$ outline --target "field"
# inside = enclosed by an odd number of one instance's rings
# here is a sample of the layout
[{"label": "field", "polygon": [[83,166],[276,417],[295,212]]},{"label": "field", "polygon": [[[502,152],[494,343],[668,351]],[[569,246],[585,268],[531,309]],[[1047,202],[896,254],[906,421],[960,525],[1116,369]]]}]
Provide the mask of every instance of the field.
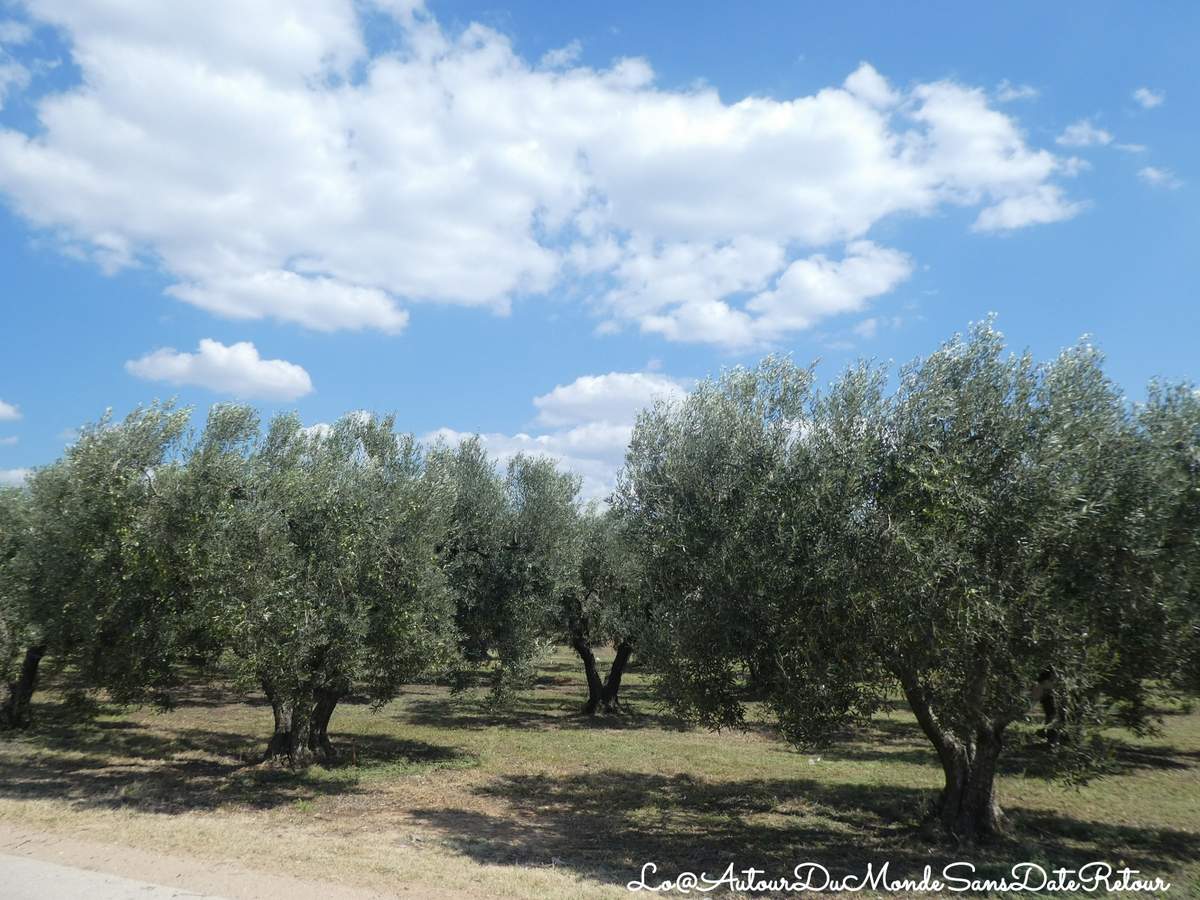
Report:
[{"label": "field", "polygon": [[1032,747],[1016,747],[1001,778],[1001,800],[1013,824],[1010,838],[984,850],[955,849],[921,828],[922,813],[940,782],[940,769],[909,715],[899,708],[821,754],[792,751],[765,727],[721,735],[683,727],[657,709],[641,674],[632,669],[624,691],[631,713],[592,720],[577,715],[584,683],[574,657],[562,650],[544,664],[537,686],[508,711],[491,710],[477,693],[454,698],[441,686],[417,685],[380,711],[353,702],[339,707],[331,728],[345,763],[296,774],[254,764],[268,736],[272,715],[262,699],[208,686],[183,691],[173,712],[107,709],[85,721],[54,688],[38,694],[32,732],[0,742],[0,824],[206,861],[233,861],[249,869],[415,896],[589,897],[620,896],[645,862],[655,861],[664,877],[683,870],[717,872],[730,862],[784,876],[803,859],[846,873],[888,860],[894,875],[919,876],[923,867],[966,858],[992,873],[1024,860],[1073,867],[1093,859],[1121,863],[1173,882],[1171,896],[1200,896],[1200,711],[1169,708],[1161,734],[1120,744],[1111,774],[1077,789],[1044,776]]}]

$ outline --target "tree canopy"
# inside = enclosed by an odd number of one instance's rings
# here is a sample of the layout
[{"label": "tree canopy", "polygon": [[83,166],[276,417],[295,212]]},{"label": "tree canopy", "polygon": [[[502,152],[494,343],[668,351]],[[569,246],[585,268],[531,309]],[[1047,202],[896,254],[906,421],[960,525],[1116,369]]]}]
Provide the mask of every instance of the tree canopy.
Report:
[{"label": "tree canopy", "polygon": [[993,784],[1006,729],[1026,716],[1039,692],[1054,691],[1057,729],[1078,762],[1086,735],[1115,717],[1138,728],[1147,723],[1146,686],[1172,669],[1171,660],[1154,652],[1194,628],[1195,551],[1180,552],[1179,488],[1163,488],[1160,471],[1196,451],[1150,434],[1164,404],[1155,398],[1141,411],[1130,406],[1103,374],[1099,354],[1085,342],[1046,364],[1006,352],[1001,335],[987,322],[903,370],[890,394],[886,371],[860,364],[820,393],[809,372],[777,358],[705,383],[681,403],[658,406],[641,416],[632,441],[617,505],[644,553],[655,618],[654,655],[665,693],[679,711],[714,726],[738,725],[750,697],[764,701],[794,743],[820,742],[876,711],[894,689],[901,691],[946,770],[939,812],[948,829],[972,840],[1003,826]]}]

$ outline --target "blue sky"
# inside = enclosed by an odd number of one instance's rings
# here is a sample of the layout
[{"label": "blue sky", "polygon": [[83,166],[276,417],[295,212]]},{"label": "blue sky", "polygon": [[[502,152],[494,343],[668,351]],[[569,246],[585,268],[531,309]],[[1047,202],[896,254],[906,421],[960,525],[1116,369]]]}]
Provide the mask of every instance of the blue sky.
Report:
[{"label": "blue sky", "polygon": [[1109,355],[1111,374],[1135,397],[1150,377],[1195,378],[1200,262],[1196,191],[1199,8],[1194,4],[688,4],[433,3],[421,8],[406,0],[214,0],[163,4],[147,0],[0,0],[0,479],[55,458],[75,425],[159,396],[202,407],[232,397],[320,422],[357,408],[397,412],[401,427],[421,435],[483,433],[499,458],[522,449],[552,454],[584,475],[586,492],[601,496],[611,479],[638,404],[684,390],[690,379],[783,350],[831,375],[857,356],[906,361],[993,310],[1012,344],[1047,356],[1089,332]]}]

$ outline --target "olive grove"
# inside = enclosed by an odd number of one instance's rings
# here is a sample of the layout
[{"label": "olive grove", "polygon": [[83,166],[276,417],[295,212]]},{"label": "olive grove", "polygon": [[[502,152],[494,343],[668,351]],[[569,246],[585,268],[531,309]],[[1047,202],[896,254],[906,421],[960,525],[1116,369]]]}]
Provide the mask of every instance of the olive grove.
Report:
[{"label": "olive grove", "polygon": [[[933,812],[948,833],[973,842],[1005,829],[995,775],[1014,731],[1040,729],[1043,753],[1069,775],[1089,772],[1104,753],[1097,733],[1115,724],[1143,732],[1155,726],[1155,695],[1200,689],[1200,394],[1190,385],[1152,384],[1141,402],[1131,402],[1105,374],[1101,354],[1084,341],[1045,363],[1010,351],[989,321],[898,371],[860,362],[821,388],[813,370],[776,357],[705,380],[681,400],[659,402],[640,414],[610,506],[581,504],[579,478],[545,458],[520,454],[499,466],[479,438],[426,447],[387,418],[355,412],[330,425],[305,428],[294,414],[263,424],[250,406],[218,404],[195,431],[188,411],[160,402],[85,428],[60,460],[35,471],[23,487],[0,491],[0,729],[27,727],[42,659],[116,702],[168,702],[186,663],[192,678],[215,674],[265,694],[274,715],[263,758],[299,766],[335,756],[330,724],[339,703],[353,695],[382,706],[416,678],[446,678],[461,686],[486,669],[495,703],[530,683],[538,661],[553,644],[568,644],[581,660],[588,690],[582,713],[619,712],[621,680],[635,651],[663,699],[681,716],[713,728],[744,726],[751,708],[765,709],[788,741],[803,746],[829,742],[901,697],[941,765],[944,783]],[[607,678],[598,669],[596,646],[616,649]]]}]

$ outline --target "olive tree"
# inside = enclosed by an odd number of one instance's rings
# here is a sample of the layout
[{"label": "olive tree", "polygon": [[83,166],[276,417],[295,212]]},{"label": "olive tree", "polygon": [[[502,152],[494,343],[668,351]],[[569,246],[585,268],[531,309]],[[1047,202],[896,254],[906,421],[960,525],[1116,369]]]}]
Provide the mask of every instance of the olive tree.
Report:
[{"label": "olive tree", "polygon": [[20,526],[0,537],[4,558],[0,582],[10,633],[19,635],[26,648],[18,677],[8,692],[3,719],[11,726],[25,725],[41,659],[48,653],[73,666],[83,688],[105,688],[116,701],[143,699],[171,683],[173,662],[182,644],[181,612],[189,601],[186,574],[168,563],[174,544],[182,445],[189,414],[164,403],[137,409],[117,424],[107,416],[85,428],[59,461],[33,472],[21,497],[8,493],[3,518]]},{"label": "olive tree", "polygon": [[[600,710],[611,713],[620,711],[619,692],[623,675],[644,625],[644,617],[637,559],[626,539],[618,519],[610,510],[602,511],[593,507],[586,510],[579,519],[580,545],[578,556],[579,574],[573,588],[562,593],[560,614],[565,638],[579,656],[584,666],[588,695],[582,711],[589,716]],[[616,652],[607,675],[602,681],[593,649],[597,643],[611,644]]]},{"label": "olive tree", "polygon": [[204,601],[211,622],[237,673],[259,683],[273,706],[274,730],[266,755],[298,764],[334,755],[327,728],[338,701],[359,687],[377,704],[393,698],[405,682],[446,663],[453,649],[452,607],[436,552],[451,500],[442,483],[428,475],[419,445],[411,437],[394,434],[393,419],[351,414],[327,429],[304,429],[294,416],[278,416],[247,454],[221,453],[225,465],[241,460],[237,482],[212,511],[206,531]]},{"label": "olive tree", "polygon": [[455,447],[437,446],[431,452],[431,466],[454,488],[455,502],[451,523],[443,547],[443,562],[454,597],[455,616],[466,661],[478,664],[497,659],[492,689],[499,700],[528,679],[535,661],[559,634],[559,614],[563,596],[573,591],[579,575],[578,477],[558,470],[551,459],[520,454],[510,460],[501,474],[477,438],[469,438]]},{"label": "olive tree", "polygon": [[0,490],[0,688],[4,689],[0,701],[0,729],[14,728],[26,723],[41,653],[26,606],[28,595],[14,567],[14,562],[27,535],[28,497],[23,490],[3,486]]},{"label": "olive tree", "polygon": [[666,694],[681,711],[713,726],[741,724],[746,698],[761,698],[796,744],[817,743],[874,712],[898,687],[943,766],[945,781],[936,812],[948,831],[968,841],[992,834],[1004,827],[994,781],[1007,730],[1027,716],[1038,693],[1052,686],[1074,756],[1086,755],[1085,736],[1118,716],[1127,725],[1146,722],[1146,682],[1163,670],[1147,662],[1178,623],[1161,611],[1180,590],[1163,577],[1168,529],[1155,505],[1145,430],[1103,372],[1097,352],[1084,343],[1046,364],[1005,352],[1001,335],[987,323],[904,369],[890,394],[886,372],[860,364],[822,393],[813,390],[810,373],[779,359],[705,383],[680,404],[657,406],[638,421],[617,503],[645,560],[655,622],[652,653]]}]

